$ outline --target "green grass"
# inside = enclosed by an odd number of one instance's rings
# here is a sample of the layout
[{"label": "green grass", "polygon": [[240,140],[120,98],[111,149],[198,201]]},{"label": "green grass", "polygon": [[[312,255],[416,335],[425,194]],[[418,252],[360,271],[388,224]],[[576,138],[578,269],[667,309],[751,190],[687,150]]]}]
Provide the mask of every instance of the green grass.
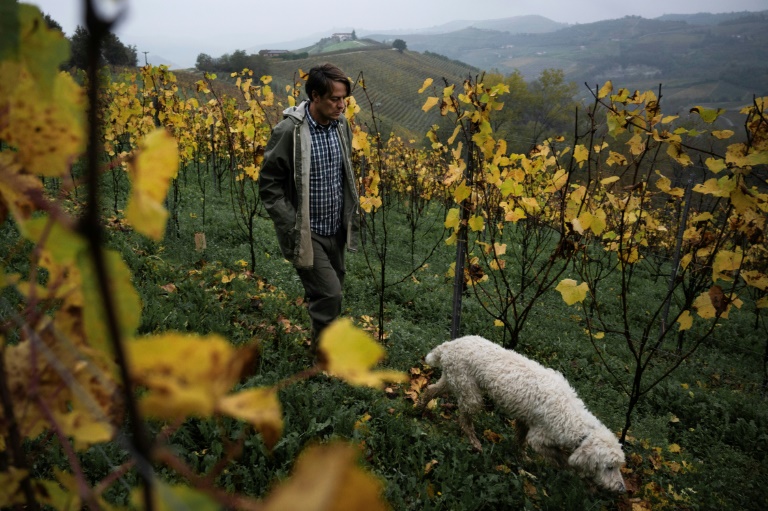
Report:
[{"label": "green grass", "polygon": [[[629,501],[593,492],[573,473],[552,468],[530,452],[517,449],[513,426],[491,406],[476,418],[478,434],[488,431],[499,435],[497,444],[483,438],[484,453],[474,453],[458,428],[451,398],[441,399],[437,408],[419,416],[405,395],[408,386],[394,387],[392,392],[353,388],[322,375],[281,390],[286,430],[271,453],[266,451],[259,437],[234,420],[189,420],[169,439],[177,454],[194,468],[204,473],[226,454],[226,441],[246,434],[242,456],[232,461],[217,482],[226,489],[260,497],[290,472],[295,458],[307,445],[341,438],[359,446],[363,465],[385,481],[385,497],[396,510],[565,509],[625,509]],[[157,244],[130,231],[110,230],[108,244],[124,255],[144,304],[140,333],[174,330],[222,334],[237,345],[258,339],[263,353],[243,386],[272,385],[308,367],[312,361],[307,350],[308,315],[297,301],[304,293],[292,267],[280,257],[271,223],[264,217],[257,224],[258,261],[253,275],[245,273],[240,261],[249,259],[246,237],[236,229],[227,188],[219,193],[208,187],[206,225],[200,220],[201,195],[192,178],[182,189],[179,231]],[[762,483],[768,474],[768,405],[760,392],[762,351],[766,340],[752,328],[752,310],[735,311],[698,353],[642,402],[633,419],[627,451],[634,493],[659,509],[764,509],[768,502]],[[537,305],[523,334],[519,351],[565,374],[593,413],[615,432],[622,428],[627,403],[588,342],[578,309],[566,307],[558,293],[552,290]],[[385,294],[386,366],[404,371],[423,368],[423,355],[450,336],[452,280],[444,275],[455,254],[455,247],[442,247],[415,279],[387,289]],[[349,254],[344,313],[364,327],[379,309],[375,285],[362,253]],[[389,266],[393,277],[410,271],[406,224],[393,212],[389,223],[392,246]],[[501,335],[473,298],[466,296],[462,313],[462,333],[480,334],[498,342]],[[115,444],[90,449],[82,457],[91,476],[102,477],[126,457]],[[64,463],[60,453],[32,444],[30,450],[38,455],[35,472],[44,475]],[[664,283],[647,278],[633,290],[637,300],[658,300]],[[107,497],[117,503],[126,503],[125,484],[135,483],[131,475],[111,487]],[[620,366],[626,351],[604,339],[611,362]],[[17,235],[7,222],[2,227],[3,248],[16,242]],[[194,250],[194,232],[206,232],[208,248],[202,253]],[[426,250],[435,231],[420,237],[416,252]],[[242,277],[223,284],[221,271],[235,272]],[[177,475],[163,468],[162,475],[177,482]],[[13,257],[12,266],[24,266],[24,258]],[[170,283],[177,287],[174,293],[160,288]]]}]

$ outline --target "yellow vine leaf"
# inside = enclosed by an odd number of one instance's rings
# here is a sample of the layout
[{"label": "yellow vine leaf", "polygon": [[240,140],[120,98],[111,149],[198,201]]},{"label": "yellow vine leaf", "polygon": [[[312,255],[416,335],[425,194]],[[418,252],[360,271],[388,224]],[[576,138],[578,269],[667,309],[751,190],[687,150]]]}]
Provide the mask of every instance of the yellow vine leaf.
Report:
[{"label": "yellow vine leaf", "polygon": [[615,152],[610,150],[610,154],[605,162],[609,165],[627,165],[627,157],[620,153]]},{"label": "yellow vine leaf", "polygon": [[679,187],[671,188],[671,180],[665,176],[661,174],[659,170],[654,171],[659,177],[655,184],[658,189],[667,194],[674,197],[683,197],[685,191]]},{"label": "yellow vine leaf", "polygon": [[694,186],[693,191],[700,193],[717,197],[729,197],[736,187],[737,183],[737,179],[732,179],[728,176],[725,176],[719,179],[713,178],[706,181],[702,184],[698,184]]},{"label": "yellow vine leaf", "polygon": [[69,74],[63,73],[55,75],[50,93],[44,93],[27,69],[21,63],[5,60],[0,63],[0,111],[6,110],[5,122],[0,123],[0,138],[17,149],[17,160],[28,173],[46,176],[61,176],[68,172],[71,164],[85,149],[84,118],[84,98],[82,89],[77,85]]},{"label": "yellow vine leaf", "polygon": [[422,87],[418,90],[419,95],[420,94],[424,92],[433,82],[433,79],[431,78],[427,78],[423,83]]},{"label": "yellow vine leaf", "polygon": [[690,113],[696,113],[700,116],[703,121],[707,123],[711,123],[715,121],[719,116],[726,112],[725,110],[720,108],[716,109],[711,109],[700,106],[696,106],[690,109]]},{"label": "yellow vine leaf", "polygon": [[705,160],[706,167],[714,173],[718,173],[723,170],[727,168],[726,162],[724,160],[717,158],[710,157]]},{"label": "yellow vine leaf", "polygon": [[0,488],[4,488],[0,495],[0,508],[9,508],[15,505],[23,505],[26,501],[24,494],[21,490],[20,482],[28,476],[28,471],[19,469],[12,465],[0,473]]},{"label": "yellow vine leaf", "polygon": [[574,152],[574,157],[580,167],[584,165],[582,164],[588,159],[589,155],[589,150],[583,145],[580,144],[575,147]]},{"label": "yellow vine leaf", "polygon": [[136,339],[126,344],[130,372],[136,384],[146,388],[146,392],[142,395],[141,404],[145,414],[162,419],[180,419],[190,416],[204,417],[212,415],[252,361],[255,354],[255,347],[236,349],[226,340],[220,336],[213,334],[206,336],[169,332]]},{"label": "yellow vine leaf", "polygon": [[311,446],[299,455],[291,476],[271,492],[264,501],[264,511],[349,511],[353,510],[384,511],[389,508],[382,499],[383,485],[377,478],[362,469],[357,463],[358,451],[352,446],[338,442],[327,445]]},{"label": "yellow vine leaf", "polygon": [[541,209],[541,208],[536,198],[532,197],[525,198],[521,198],[520,202],[526,213],[530,214],[534,214]]},{"label": "yellow vine leaf", "polygon": [[693,317],[689,310],[686,310],[682,312],[677,321],[679,325],[678,331],[682,331],[687,330],[691,328],[693,323]]},{"label": "yellow vine leaf", "polygon": [[639,133],[635,133],[626,144],[630,146],[630,152],[634,155],[638,155],[642,153],[645,149],[646,145]]},{"label": "yellow vine leaf", "polygon": [[429,111],[432,108],[436,105],[437,105],[440,100],[436,97],[432,96],[428,97],[425,103],[422,107],[422,110],[425,112]]},{"label": "yellow vine leaf", "polygon": [[126,218],[138,232],[159,241],[164,235],[168,213],[163,205],[171,180],[177,176],[179,163],[179,158],[176,139],[164,129],[159,129],[149,134],[141,143],[138,153],[129,164],[129,169],[132,181],[132,188],[126,211]]},{"label": "yellow vine leaf", "polygon": [[675,141],[668,143],[667,154],[674,159],[683,166],[689,166],[693,164],[693,163],[689,155],[685,153],[680,143]]},{"label": "yellow vine leaf", "polygon": [[471,230],[476,232],[484,230],[484,220],[482,216],[476,215],[469,220],[468,224]]},{"label": "yellow vine leaf", "polygon": [[371,369],[385,357],[385,350],[364,331],[354,326],[351,320],[344,318],[336,321],[324,330],[320,338],[319,349],[324,357],[323,368],[331,375],[340,378],[353,385],[376,387],[380,386],[386,381],[405,381],[408,377],[403,373],[391,370],[383,370],[375,371]]},{"label": "yellow vine leaf", "polygon": [[459,208],[453,208],[448,211],[444,224],[445,228],[450,229],[458,229],[460,222],[460,212]]},{"label": "yellow vine leaf", "polygon": [[459,125],[454,128],[454,130],[452,134],[447,141],[448,145],[452,145],[457,137],[461,130],[461,126]]},{"label": "yellow vine leaf", "polygon": [[701,318],[706,319],[710,319],[715,317],[717,313],[708,293],[704,292],[697,297],[692,304],[697,313]]},{"label": "yellow vine leaf", "polygon": [[733,130],[716,130],[711,132],[713,136],[721,140],[727,139],[732,137],[735,133]]},{"label": "yellow vine leaf", "polygon": [[578,285],[574,279],[563,279],[555,289],[561,293],[563,299],[568,306],[578,303],[583,302],[589,290],[588,285],[585,281]]},{"label": "yellow vine leaf", "polygon": [[613,86],[611,81],[609,80],[601,87],[598,93],[598,99],[602,99],[609,95],[613,90]]},{"label": "yellow vine leaf", "polygon": [[734,280],[728,273],[740,269],[743,258],[743,254],[739,248],[735,251],[721,250],[716,253],[712,268],[712,278],[713,282],[720,280],[730,282]]},{"label": "yellow vine leaf", "polygon": [[[156,480],[152,498],[154,508],[158,511],[177,511],[184,510],[207,511],[220,511],[221,505],[204,493],[188,485],[180,484],[172,486],[162,481]],[[131,491],[130,499],[134,509],[143,509],[143,500],[144,496],[142,488],[138,487]]]},{"label": "yellow vine leaf", "polygon": [[726,152],[726,163],[740,167],[744,167],[768,164],[768,150],[758,150],[749,147],[745,144],[740,143],[729,145]]},{"label": "yellow vine leaf", "polygon": [[382,204],[382,200],[380,197],[364,196],[360,196],[360,206],[366,213],[370,213],[378,209]]},{"label": "yellow vine leaf", "polygon": [[248,422],[256,428],[262,436],[265,446],[271,450],[281,435],[283,430],[282,409],[275,388],[255,388],[245,390],[226,396],[220,400],[216,410],[222,413]]},{"label": "yellow vine leaf", "polygon": [[768,289],[768,276],[761,272],[757,270],[750,270],[739,273],[748,285],[764,291]]},{"label": "yellow vine leaf", "polygon": [[609,185],[620,180],[620,176],[612,176],[601,180],[600,183],[605,186]]},{"label": "yellow vine leaf", "polygon": [[467,186],[465,181],[462,181],[456,188],[453,195],[454,199],[456,203],[460,203],[471,196],[471,188]]},{"label": "yellow vine leaf", "polygon": [[[138,293],[133,285],[131,272],[119,253],[110,250],[103,252],[107,283],[112,299],[118,323],[118,328],[122,339],[126,340],[133,337],[140,324],[142,304]],[[78,265],[82,279],[82,295],[83,303],[89,305],[83,308],[84,323],[87,340],[90,345],[106,353],[112,353],[104,303],[96,273],[90,253],[83,252],[78,259]]]}]

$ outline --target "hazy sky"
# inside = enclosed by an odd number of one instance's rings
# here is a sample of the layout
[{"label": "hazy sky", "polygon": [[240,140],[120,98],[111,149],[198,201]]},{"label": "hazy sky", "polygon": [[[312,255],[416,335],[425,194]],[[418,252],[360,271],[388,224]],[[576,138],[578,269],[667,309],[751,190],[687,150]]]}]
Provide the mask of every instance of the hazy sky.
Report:
[{"label": "hazy sky", "polygon": [[[635,1],[599,0],[366,0],[340,2],[297,0],[259,2],[254,0],[95,0],[104,10],[112,13],[125,9],[125,14],[115,31],[123,43],[136,46],[142,64],[145,50],[152,56],[159,56],[183,67],[193,66],[198,54],[206,53],[214,57],[240,49],[256,51],[262,48],[286,48],[276,43],[291,41],[307,35],[318,34],[317,40],[334,32],[355,29],[357,33],[378,30],[426,28],[456,20],[483,20],[535,14],[563,23],[584,23],[633,15],[651,18],[666,14],[768,10],[768,0],[649,0]],[[38,6],[61,24],[66,34],[70,36],[82,21],[83,0],[22,0]]]}]

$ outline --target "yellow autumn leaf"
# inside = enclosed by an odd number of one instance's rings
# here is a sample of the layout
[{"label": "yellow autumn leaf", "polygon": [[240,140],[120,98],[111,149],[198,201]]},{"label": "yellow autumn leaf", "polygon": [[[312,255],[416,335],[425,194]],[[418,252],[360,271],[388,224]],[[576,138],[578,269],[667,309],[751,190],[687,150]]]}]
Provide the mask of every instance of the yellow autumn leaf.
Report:
[{"label": "yellow autumn leaf", "polygon": [[218,412],[246,421],[255,427],[260,433],[267,448],[272,449],[281,435],[283,430],[282,409],[275,388],[252,388],[228,395],[221,399],[216,407]]},{"label": "yellow autumn leaf", "polygon": [[707,168],[714,173],[718,173],[723,170],[727,168],[727,165],[725,161],[719,158],[710,157],[705,160]]},{"label": "yellow autumn leaf", "polygon": [[737,183],[737,179],[732,179],[728,176],[725,176],[719,179],[712,178],[706,181],[702,184],[698,184],[694,186],[693,191],[700,193],[717,197],[729,197],[735,188]]},{"label": "yellow autumn leaf", "polygon": [[693,317],[689,310],[686,310],[682,312],[677,321],[680,325],[678,330],[681,331],[687,330],[691,328],[693,323]]},{"label": "yellow autumn leaf", "polygon": [[440,100],[438,97],[429,96],[422,107],[422,111],[426,112],[428,111],[436,105],[437,105]]},{"label": "yellow autumn leaf", "polygon": [[382,205],[382,201],[380,197],[362,196],[360,198],[360,206],[366,213],[370,213],[378,209]]},{"label": "yellow autumn leaf", "polygon": [[460,212],[459,208],[453,208],[448,211],[444,224],[445,228],[450,229],[454,229],[454,230],[459,228],[460,220]]},{"label": "yellow autumn leaf", "polygon": [[137,339],[125,344],[130,372],[136,384],[146,388],[146,392],[142,395],[141,404],[145,413],[154,417],[168,419],[178,419],[190,416],[204,417],[213,414],[222,399],[240,378],[245,367],[253,361],[255,347],[235,348],[223,337],[213,334],[206,336],[169,332]]},{"label": "yellow autumn leaf", "polygon": [[682,449],[681,448],[679,444],[673,443],[668,446],[668,450],[672,453],[680,453]]},{"label": "yellow autumn leaf", "polygon": [[585,282],[578,284],[574,279],[563,279],[555,289],[561,293],[563,299],[567,305],[572,305],[578,302],[583,302],[589,290],[588,284]]},{"label": "yellow autumn leaf", "polygon": [[685,192],[682,188],[679,187],[671,188],[671,180],[665,176],[661,174],[659,170],[654,171],[659,177],[655,184],[658,189],[666,193],[671,196],[676,197],[683,197]]},{"label": "yellow autumn leaf", "polygon": [[596,236],[600,236],[603,233],[607,226],[607,217],[605,211],[601,209],[597,209],[592,215],[590,226],[590,228]]},{"label": "yellow autumn leaf", "polygon": [[471,230],[476,232],[484,230],[484,220],[482,216],[476,215],[469,220],[468,224]]},{"label": "yellow autumn leaf", "polygon": [[177,176],[179,161],[177,143],[174,137],[164,129],[159,129],[147,135],[140,144],[138,153],[129,164],[129,170],[132,182],[132,188],[126,209],[126,218],[138,232],[159,241],[164,235],[168,213],[163,205],[171,180]]},{"label": "yellow autumn leaf", "polygon": [[588,158],[589,156],[589,150],[583,145],[580,144],[575,147],[574,152],[574,157],[577,162],[581,167]]},{"label": "yellow autumn leaf", "polygon": [[704,319],[709,319],[713,318],[717,315],[717,311],[716,311],[709,294],[705,291],[698,296],[694,301],[692,305],[695,310],[700,317]]},{"label": "yellow autumn leaf", "polygon": [[689,166],[693,164],[693,163],[689,155],[683,150],[682,145],[678,142],[670,142],[667,149],[667,154],[674,159],[683,166]]},{"label": "yellow autumn leaf", "polygon": [[461,130],[461,125],[459,125],[454,128],[454,130],[452,134],[447,141],[448,145],[452,145],[457,137]]},{"label": "yellow autumn leaf", "polygon": [[754,287],[763,291],[768,290],[768,276],[765,274],[757,270],[750,270],[748,271],[744,271],[740,273],[741,276],[749,286]]},{"label": "yellow autumn leaf", "polygon": [[627,164],[627,158],[623,155],[619,153],[613,151],[609,151],[609,156],[605,162],[609,165],[618,165],[622,166]]},{"label": "yellow autumn leaf", "polygon": [[22,508],[26,501],[24,494],[21,490],[21,482],[28,477],[28,471],[19,469],[12,465],[0,473],[0,488],[4,488],[0,495],[0,508],[9,508],[17,504]]},{"label": "yellow autumn leaf", "polygon": [[[184,510],[207,511],[220,511],[221,505],[200,490],[185,484],[170,485],[167,483],[159,480],[154,482],[152,496],[153,508],[158,511],[177,511]],[[144,493],[141,488],[136,488],[131,491],[130,498],[133,509],[144,509],[143,503]]]},{"label": "yellow autumn leaf", "polygon": [[433,79],[431,78],[426,78],[422,86],[418,91],[419,94],[423,92],[433,83]]},{"label": "yellow autumn leaf", "polygon": [[713,282],[720,280],[729,282],[733,281],[733,277],[727,273],[740,269],[743,258],[743,254],[739,248],[735,251],[719,250],[715,256],[712,268],[712,278]]},{"label": "yellow autumn leaf", "polygon": [[318,349],[324,358],[322,366],[330,375],[340,378],[353,385],[377,387],[381,385],[386,381],[405,381],[408,377],[403,373],[390,370],[380,370],[374,371],[373,367],[385,357],[385,350],[364,331],[354,326],[351,320],[344,318],[336,321],[326,328],[321,335]]},{"label": "yellow autumn leaf", "polygon": [[358,465],[358,450],[353,446],[337,442],[327,445],[311,446],[300,454],[290,477],[274,489],[264,500],[263,511],[349,511],[353,510],[384,511],[388,508],[382,499],[383,485],[379,480]]},{"label": "yellow autumn leaf", "polygon": [[494,320],[494,326],[497,327],[502,327],[504,326],[504,322],[498,319]]},{"label": "yellow autumn leaf", "polygon": [[707,123],[711,123],[715,121],[719,116],[726,112],[725,110],[720,108],[716,109],[711,109],[700,106],[696,106],[690,109],[690,113],[696,113],[700,116],[703,121]]},{"label": "yellow autumn leaf", "polygon": [[601,180],[600,183],[605,186],[611,184],[620,180],[619,176],[612,176]]},{"label": "yellow autumn leaf", "polygon": [[[4,119],[0,124],[0,140],[15,148],[14,157],[31,175],[60,176],[69,171],[71,165],[85,149],[85,92],[69,74],[60,72],[59,65],[69,58],[69,43],[60,30],[48,28],[38,7],[21,3],[17,5],[13,13],[3,12],[4,17],[17,18],[18,24],[3,25],[4,41],[9,45],[2,44],[4,56],[0,62],[0,110]],[[11,25],[16,29],[16,33],[4,33]]]},{"label": "yellow autumn leaf", "polygon": [[636,156],[641,154],[645,149],[646,145],[639,133],[635,133],[626,144],[630,146],[630,152]]},{"label": "yellow autumn leaf", "polygon": [[528,197],[526,198],[521,198],[520,201],[526,213],[533,214],[540,210],[541,208],[536,198],[532,197]]},{"label": "yellow autumn leaf", "polygon": [[[123,341],[134,336],[140,324],[142,305],[140,297],[134,286],[131,271],[118,252],[108,250],[103,252],[107,283],[118,325],[119,332]],[[88,304],[83,310],[84,324],[87,341],[90,345],[106,353],[112,353],[111,343],[104,300],[94,265],[89,253],[83,252],[78,261],[78,265],[82,280],[82,299],[84,304]]]},{"label": "yellow autumn leaf", "polygon": [[609,80],[602,86],[598,92],[598,99],[602,99],[609,95],[613,90],[613,86],[611,81]]},{"label": "yellow autumn leaf", "polygon": [[258,182],[259,174],[259,168],[254,165],[249,165],[251,166],[248,166],[243,169],[246,175],[254,181]]},{"label": "yellow autumn leaf", "polygon": [[713,136],[721,140],[730,138],[736,133],[732,130],[716,130],[711,132]]},{"label": "yellow autumn leaf", "polygon": [[467,186],[463,180],[456,188],[453,194],[454,199],[457,204],[462,202],[466,199],[470,197],[471,193],[471,188]]}]

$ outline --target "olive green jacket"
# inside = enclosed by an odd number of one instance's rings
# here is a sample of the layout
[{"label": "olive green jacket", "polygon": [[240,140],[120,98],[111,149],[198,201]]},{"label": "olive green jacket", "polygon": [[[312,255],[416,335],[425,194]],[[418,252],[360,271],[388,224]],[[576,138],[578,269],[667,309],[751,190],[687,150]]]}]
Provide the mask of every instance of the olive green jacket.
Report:
[{"label": "olive green jacket", "polygon": [[[264,158],[259,177],[259,191],[261,199],[273,221],[282,255],[298,268],[308,269],[313,267],[313,252],[309,216],[309,197],[311,149],[311,137],[308,123],[305,118],[309,104],[306,100],[295,107],[290,107],[283,111],[283,120],[275,126],[265,150]],[[346,230],[346,248],[351,251],[356,251],[360,225],[359,200],[351,159],[351,128],[343,114],[338,123],[339,138],[342,146],[344,206],[342,216],[342,229]]]}]

